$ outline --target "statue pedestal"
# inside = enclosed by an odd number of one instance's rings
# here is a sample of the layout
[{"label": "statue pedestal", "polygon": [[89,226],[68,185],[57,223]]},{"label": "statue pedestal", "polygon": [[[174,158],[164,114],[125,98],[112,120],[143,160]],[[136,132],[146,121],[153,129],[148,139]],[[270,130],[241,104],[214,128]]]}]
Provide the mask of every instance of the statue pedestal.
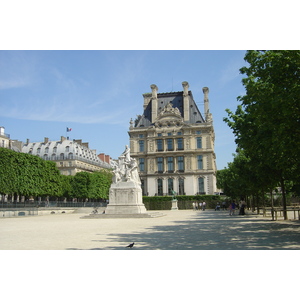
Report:
[{"label": "statue pedestal", "polygon": [[172,201],[172,205],[171,210],[178,210],[178,200],[177,199],[173,199]]},{"label": "statue pedestal", "polygon": [[139,183],[131,181],[126,182],[120,181],[111,185],[109,195],[109,203],[105,211],[105,214],[122,215],[139,214],[143,214],[147,213],[145,206],[142,201],[142,190]]}]

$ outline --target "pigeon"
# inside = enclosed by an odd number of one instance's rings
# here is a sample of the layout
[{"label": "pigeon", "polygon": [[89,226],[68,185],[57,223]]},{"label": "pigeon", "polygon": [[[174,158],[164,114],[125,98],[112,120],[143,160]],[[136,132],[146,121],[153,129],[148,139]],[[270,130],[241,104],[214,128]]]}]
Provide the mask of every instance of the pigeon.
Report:
[{"label": "pigeon", "polygon": [[132,243],[127,246],[125,247],[132,248],[134,245],[134,243]]}]

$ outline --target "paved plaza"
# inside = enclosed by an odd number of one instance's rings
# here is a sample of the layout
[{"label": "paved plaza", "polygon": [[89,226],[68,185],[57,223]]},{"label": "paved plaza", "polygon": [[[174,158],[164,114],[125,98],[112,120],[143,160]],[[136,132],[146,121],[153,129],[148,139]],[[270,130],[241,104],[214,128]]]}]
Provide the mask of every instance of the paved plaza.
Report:
[{"label": "paved plaza", "polygon": [[[124,250],[128,251],[139,250],[254,250],[279,250],[300,249],[300,221],[271,221],[270,218],[254,215],[238,216],[229,216],[227,211],[218,211],[210,210],[202,211],[181,210],[177,211],[162,211],[166,216],[153,218],[117,219],[81,219],[89,213],[82,211],[70,214],[55,214],[51,215],[4,218],[0,218],[0,250]],[[132,249],[125,247],[132,242],[136,243]]]}]

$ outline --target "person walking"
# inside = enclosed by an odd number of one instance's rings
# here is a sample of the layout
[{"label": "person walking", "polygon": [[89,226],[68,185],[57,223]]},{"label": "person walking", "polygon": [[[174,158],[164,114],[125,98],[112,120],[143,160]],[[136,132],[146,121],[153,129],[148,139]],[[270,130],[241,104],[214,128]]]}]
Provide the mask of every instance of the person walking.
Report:
[{"label": "person walking", "polygon": [[195,202],[192,203],[193,209],[194,211],[195,209]]},{"label": "person walking", "polygon": [[202,208],[204,212],[206,208],[206,202],[204,201],[202,204]]},{"label": "person walking", "polygon": [[230,209],[229,215],[234,215],[236,207],[236,206],[234,199],[230,205],[229,209]]},{"label": "person walking", "polygon": [[241,200],[240,204],[240,208],[239,215],[245,215],[245,211],[246,203],[244,200]]}]

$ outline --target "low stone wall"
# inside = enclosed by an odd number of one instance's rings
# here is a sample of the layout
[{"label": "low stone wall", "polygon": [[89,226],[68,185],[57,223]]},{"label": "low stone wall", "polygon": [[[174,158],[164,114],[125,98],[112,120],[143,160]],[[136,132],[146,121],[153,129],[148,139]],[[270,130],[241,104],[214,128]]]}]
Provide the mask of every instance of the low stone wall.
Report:
[{"label": "low stone wall", "polygon": [[43,208],[39,209],[37,208],[31,209],[27,208],[21,209],[23,208],[18,208],[16,209],[1,209],[0,212],[0,218],[13,217],[35,216],[40,216],[52,214],[72,213],[74,213],[76,209],[77,208]]}]

